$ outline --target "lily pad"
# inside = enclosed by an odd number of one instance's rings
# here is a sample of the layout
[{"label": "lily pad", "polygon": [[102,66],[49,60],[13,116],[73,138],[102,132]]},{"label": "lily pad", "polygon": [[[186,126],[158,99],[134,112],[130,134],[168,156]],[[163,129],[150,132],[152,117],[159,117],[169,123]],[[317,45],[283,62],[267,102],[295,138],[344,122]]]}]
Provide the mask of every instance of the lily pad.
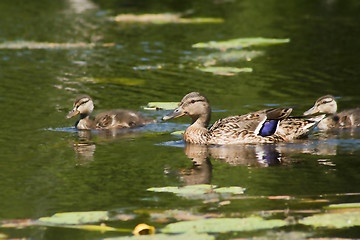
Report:
[{"label": "lily pad", "polygon": [[145,81],[144,79],[128,78],[112,77],[100,77],[96,78],[86,77],[87,78],[83,78],[80,80],[87,81],[88,81],[96,83],[110,83],[123,85],[130,86],[137,86],[142,85],[146,82]]},{"label": "lily pad", "polygon": [[196,69],[206,72],[209,72],[215,74],[215,75],[219,75],[232,76],[242,72],[251,72],[254,70],[251,68],[245,68],[227,67],[200,67]]},{"label": "lily pad", "polygon": [[113,43],[105,43],[101,44],[91,43],[80,42],[74,43],[57,43],[43,42],[21,41],[7,41],[9,42],[4,42],[0,43],[0,49],[63,49],[84,48],[93,48],[97,46],[104,47],[111,47],[116,45]]},{"label": "lily pad", "polygon": [[243,194],[245,190],[245,188],[240,187],[236,186],[228,187],[217,188],[217,186],[215,185],[199,184],[201,185],[192,185],[181,187],[175,187],[171,186],[165,187],[158,187],[160,188],[155,187],[147,189],[148,191],[161,192],[171,192],[178,195],[182,196],[186,196],[199,195],[210,193],[227,194]]},{"label": "lily pad", "polygon": [[185,131],[184,130],[182,131],[177,131],[170,133],[173,135],[183,135]]},{"label": "lily pad", "polygon": [[186,24],[194,24],[217,23],[222,23],[224,20],[221,18],[185,18],[181,17],[181,14],[168,13],[165,13],[161,14],[144,14],[140,15],[130,14],[121,14],[114,17],[114,21],[118,22],[127,23],[125,22],[132,23],[136,23],[167,24],[171,23]]},{"label": "lily pad", "polygon": [[217,41],[203,42],[197,43],[192,45],[192,47],[197,48],[203,48],[218,49],[225,50],[230,48],[241,49],[239,48],[244,48],[252,46],[263,46],[277,44],[281,44],[290,42],[290,39],[282,39],[266,38],[258,37],[256,38],[241,38],[233,39],[225,41]]},{"label": "lily pad", "polygon": [[39,222],[53,224],[82,224],[98,222],[107,220],[109,219],[108,212],[106,211],[92,211],[88,212],[73,212],[57,213],[50,217],[43,217],[39,219]]},{"label": "lily pad", "polygon": [[241,187],[233,186],[231,187],[227,187],[217,188],[213,190],[217,193],[223,193],[240,194],[244,194],[244,193],[246,189]]},{"label": "lily pad", "polygon": [[178,107],[179,103],[180,102],[149,102],[146,107],[143,108],[146,110],[172,110]]},{"label": "lily pad", "polygon": [[209,185],[203,184],[205,185],[193,185],[181,187],[167,186],[169,187],[155,187],[146,189],[149,191],[160,192],[170,192],[179,195],[183,196],[190,195],[199,195],[207,193],[212,192],[213,188],[217,187],[214,185]]},{"label": "lily pad", "polygon": [[360,212],[355,211],[355,212],[330,213],[314,215],[315,216],[306,217],[300,221],[301,224],[314,226],[315,227],[341,228],[344,228],[356,226],[360,226]]},{"label": "lily pad", "polygon": [[161,232],[168,233],[183,233],[187,232],[206,233],[219,233],[241,231],[253,231],[267,229],[271,229],[287,225],[287,222],[283,220],[266,220],[259,217],[250,217],[246,218],[221,218],[203,219],[191,221],[186,221],[174,223],[167,225]]},{"label": "lily pad", "polygon": [[254,50],[240,50],[232,49],[227,51],[223,51],[207,54],[209,55],[199,56],[195,60],[202,62],[204,66],[207,66],[214,65],[220,62],[224,62],[228,63],[242,61],[250,61],[257,57],[265,55],[264,51]]},{"label": "lily pad", "polygon": [[342,204],[332,204],[323,208],[327,209],[347,209],[356,208],[360,208],[360,203],[344,203]]},{"label": "lily pad", "polygon": [[186,233],[184,234],[175,234],[177,235],[169,234],[159,234],[153,235],[133,236],[118,237],[108,238],[103,239],[105,240],[181,240],[185,239],[208,240],[215,240],[215,237],[204,233],[205,234],[190,233]]},{"label": "lily pad", "polygon": [[[107,232],[107,231],[126,232],[131,232],[131,229],[120,229],[107,226],[103,224],[99,225],[79,225],[61,224],[52,225],[49,225],[53,227],[59,227],[77,229],[91,231]],[[49,226],[45,224],[44,226]]]}]

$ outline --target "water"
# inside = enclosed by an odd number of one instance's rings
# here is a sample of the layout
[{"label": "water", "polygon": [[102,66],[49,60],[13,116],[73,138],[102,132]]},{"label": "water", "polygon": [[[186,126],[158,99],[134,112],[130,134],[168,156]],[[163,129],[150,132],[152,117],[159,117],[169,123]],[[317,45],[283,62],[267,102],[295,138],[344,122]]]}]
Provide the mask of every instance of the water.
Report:
[{"label": "water", "polygon": [[[96,111],[118,108],[137,110],[154,119],[159,119],[167,111],[146,111],[141,108],[151,101],[178,101],[189,91],[201,91],[210,101],[214,110],[212,120],[234,114],[240,114],[271,106],[296,106],[293,114],[300,114],[311,106],[318,97],[329,93],[337,97],[339,109],[356,108],[360,103],[358,59],[359,39],[359,3],[355,1],[316,1],[300,0],[287,2],[275,0],[259,1],[153,1],[146,3],[139,1],[39,1],[33,2],[17,0],[0,2],[0,40],[3,44],[18,41],[18,46],[25,42],[42,43],[97,43],[97,47],[80,47],[0,49],[0,99],[1,119],[0,156],[1,220],[22,219],[35,219],[52,215],[59,212],[93,211],[103,210],[134,216],[132,220],[108,222],[110,226],[133,229],[137,223],[146,222],[160,229],[168,223],[155,220],[149,212],[178,209],[200,214],[215,213],[227,216],[241,216],[249,214],[275,214],[280,219],[291,217],[298,219],[310,215],[307,211],[323,211],[322,207],[334,203],[359,202],[359,190],[359,145],[360,133],[358,129],[323,133],[316,131],[309,139],[287,144],[264,146],[219,147],[207,149],[192,149],[181,141],[181,137],[169,133],[185,129],[190,120],[185,118],[166,123],[158,123],[120,134],[94,132],[89,136],[73,129],[74,119],[65,119],[75,97],[83,92],[93,97]],[[222,65],[253,68],[253,73],[242,73],[235,76],[220,76],[195,70],[199,64],[195,59],[212,51],[191,48],[192,43],[225,40],[241,37],[290,38],[290,43],[256,48],[265,54],[250,61],[227,62]],[[205,204],[200,200],[187,199],[170,194],[153,193],[145,190],[151,187],[178,186],[207,183],[221,186],[239,186],[247,188],[244,199],[232,199],[230,205]],[[109,18],[121,13],[158,13],[191,11],[195,17],[221,17],[226,21],[221,24],[163,24],[115,23]],[[33,227],[21,229],[0,229],[11,238],[44,239],[99,239],[111,236],[130,235],[122,233],[101,233],[70,229]],[[297,225],[281,230],[289,234],[300,232],[315,237],[357,237],[358,228],[334,230],[315,229]],[[249,233],[217,234],[218,238],[268,236],[277,232],[269,230]],[[296,200],[269,199],[268,196],[287,196]],[[202,165],[193,165],[193,160]]]}]

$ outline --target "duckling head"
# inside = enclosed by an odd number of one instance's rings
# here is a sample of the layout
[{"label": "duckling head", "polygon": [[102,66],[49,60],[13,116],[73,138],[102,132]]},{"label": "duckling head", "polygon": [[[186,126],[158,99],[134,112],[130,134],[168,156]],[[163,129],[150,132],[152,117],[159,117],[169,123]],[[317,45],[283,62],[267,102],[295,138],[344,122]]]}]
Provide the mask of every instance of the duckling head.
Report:
[{"label": "duckling head", "polygon": [[73,109],[68,113],[66,117],[67,119],[71,118],[80,113],[81,116],[86,116],[90,115],[94,108],[94,105],[92,100],[90,96],[86,95],[81,95],[75,99],[73,106]]},{"label": "duckling head", "polygon": [[336,113],[337,109],[337,104],[334,97],[330,95],[326,95],[317,99],[313,107],[308,110],[305,113],[304,111],[304,115],[309,115],[317,113],[334,114]]}]

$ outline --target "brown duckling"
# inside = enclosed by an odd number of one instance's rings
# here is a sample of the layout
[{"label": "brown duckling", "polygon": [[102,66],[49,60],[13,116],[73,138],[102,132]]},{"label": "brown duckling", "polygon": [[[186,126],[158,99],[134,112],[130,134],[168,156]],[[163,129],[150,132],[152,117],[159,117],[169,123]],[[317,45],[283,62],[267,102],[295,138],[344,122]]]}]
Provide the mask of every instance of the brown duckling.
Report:
[{"label": "brown duckling", "polygon": [[304,111],[304,115],[309,115],[319,113],[323,113],[327,116],[318,124],[318,128],[325,130],[335,128],[351,128],[360,127],[360,108],[353,109],[347,110],[337,113],[337,105],[336,101],[334,97],[330,95],[325,95],[316,100],[314,106],[305,112]]},{"label": "brown duckling", "polygon": [[155,121],[143,116],[139,113],[134,111],[118,109],[103,112],[96,116],[94,120],[90,115],[94,108],[94,104],[90,96],[86,95],[81,95],[76,98],[73,105],[73,110],[68,113],[66,117],[68,119],[73,117],[78,114],[80,114],[80,119],[76,122],[75,127],[82,130],[85,129],[108,129],[129,128],[140,127]]}]

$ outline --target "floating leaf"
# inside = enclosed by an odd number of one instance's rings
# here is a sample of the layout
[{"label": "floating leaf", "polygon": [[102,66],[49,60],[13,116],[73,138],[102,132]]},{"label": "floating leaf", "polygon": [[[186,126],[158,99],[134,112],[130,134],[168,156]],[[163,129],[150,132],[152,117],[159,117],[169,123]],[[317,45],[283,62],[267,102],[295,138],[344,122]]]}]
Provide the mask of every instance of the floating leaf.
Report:
[{"label": "floating leaf", "polygon": [[66,224],[62,225],[60,224],[58,225],[53,225],[51,226],[57,227],[70,228],[74,229],[78,229],[90,231],[96,231],[105,232],[109,231],[126,232],[131,232],[131,229],[120,229],[107,226],[105,224],[97,225],[70,225]]},{"label": "floating leaf", "polygon": [[196,69],[206,72],[209,72],[214,74],[217,75],[221,75],[232,76],[238,74],[236,73],[245,72],[251,72],[254,70],[251,68],[245,68],[227,67],[200,67]]},{"label": "floating leaf", "polygon": [[343,209],[356,208],[360,208],[360,203],[344,203],[342,204],[332,204],[323,208],[327,209]]},{"label": "floating leaf", "polygon": [[183,234],[178,234],[174,235],[166,234],[146,235],[138,236],[131,236],[108,238],[103,239],[105,240],[182,240],[186,239],[191,240],[215,240],[215,237],[207,234],[187,233]]},{"label": "floating leaf", "polygon": [[264,55],[264,51],[252,50],[237,50],[231,49],[231,50],[212,53],[204,56],[200,56],[196,58],[196,60],[202,62],[204,66],[208,66],[217,64],[219,62],[224,62],[228,63],[231,62],[246,61],[250,61],[255,58]]},{"label": "floating leaf", "polygon": [[347,227],[360,226],[360,212],[343,212],[341,213],[329,213],[316,215],[308,217],[303,218],[305,219],[300,220],[300,223],[307,225],[311,225],[315,227],[320,227],[339,228],[343,228]]},{"label": "floating leaf", "polygon": [[133,234],[137,236],[142,235],[151,235],[155,234],[155,228],[152,226],[150,226],[146,224],[142,223],[143,224],[138,224],[135,228],[134,227]]},{"label": "floating leaf", "polygon": [[142,65],[134,67],[132,68],[135,70],[150,70],[159,69],[163,68],[164,65],[163,64],[159,64],[154,66],[148,65]]},{"label": "floating leaf", "polygon": [[173,135],[183,135],[185,131],[184,130],[182,131],[177,131],[170,133]]},{"label": "floating leaf", "polygon": [[220,49],[225,50],[231,48],[235,48],[237,49],[244,48],[252,46],[262,46],[269,45],[286,43],[290,42],[290,39],[279,39],[263,38],[259,37],[257,38],[243,38],[233,39],[225,41],[217,41],[203,42],[197,43],[192,45],[192,47],[197,48],[203,48]]},{"label": "floating leaf", "polygon": [[105,43],[101,44],[91,43],[80,42],[76,43],[55,43],[43,42],[21,41],[10,41],[8,42],[4,42],[0,43],[0,49],[63,49],[84,48],[93,48],[97,46],[104,47],[112,47],[116,45],[113,43]]},{"label": "floating leaf", "polygon": [[179,103],[180,102],[149,102],[146,107],[143,108],[146,110],[172,110],[178,107]]},{"label": "floating leaf", "polygon": [[221,233],[235,231],[253,231],[257,230],[270,229],[280,227],[287,225],[286,221],[282,220],[265,220],[259,217],[250,217],[246,218],[221,218],[203,219],[191,221],[186,221],[174,223],[167,225],[161,232],[168,233],[183,233],[187,232],[208,233]]},{"label": "floating leaf", "polygon": [[215,192],[220,193],[225,193],[238,194],[242,194],[244,193],[246,189],[241,187],[233,186],[231,187],[225,187],[214,189]]},{"label": "floating leaf", "polygon": [[130,78],[110,77],[105,77],[93,78],[85,77],[87,78],[83,78],[80,80],[87,81],[88,81],[96,83],[108,83],[119,84],[129,86],[136,86],[143,85],[145,82],[146,81],[142,79]]},{"label": "floating leaf", "polygon": [[130,14],[122,14],[118,15],[113,19],[117,22],[129,22],[134,23],[132,22],[142,23],[163,24],[175,23],[186,24],[194,24],[215,23],[222,23],[224,20],[220,18],[182,18],[180,14],[165,13],[163,14],[144,14],[140,15]]},{"label": "floating leaf", "polygon": [[245,188],[235,186],[229,187],[217,188],[217,186],[215,185],[199,184],[201,185],[192,185],[181,187],[174,187],[170,186],[166,187],[161,187],[157,188],[155,187],[147,189],[148,191],[161,192],[171,192],[178,195],[183,196],[189,196],[200,195],[210,193],[225,194],[223,193],[232,194],[243,194],[245,190]]},{"label": "floating leaf", "polygon": [[208,185],[204,184],[205,185],[193,185],[182,187],[175,187],[171,186],[165,187],[158,187],[160,188],[155,187],[147,189],[148,191],[161,192],[171,192],[175,194],[183,196],[190,195],[199,195],[211,192],[216,186],[212,185]]},{"label": "floating leaf", "polygon": [[44,217],[39,219],[39,221],[43,223],[56,224],[82,224],[96,222],[104,221],[109,219],[107,211],[92,211],[88,212],[73,212],[57,213],[50,217]]}]

